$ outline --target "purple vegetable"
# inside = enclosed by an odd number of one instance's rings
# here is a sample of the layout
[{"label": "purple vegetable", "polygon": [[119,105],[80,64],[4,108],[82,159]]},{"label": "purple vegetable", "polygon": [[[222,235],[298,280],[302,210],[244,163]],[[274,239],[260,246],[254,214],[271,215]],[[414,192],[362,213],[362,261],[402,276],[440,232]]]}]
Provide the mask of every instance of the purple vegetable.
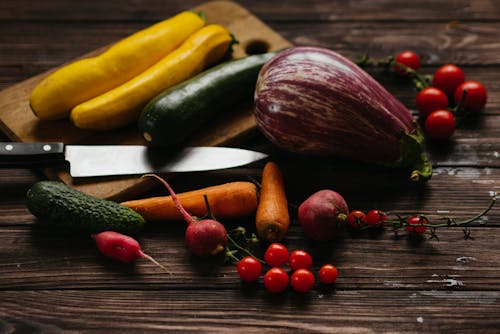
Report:
[{"label": "purple vegetable", "polygon": [[349,212],[348,206],[343,197],[338,193],[329,189],[323,189],[313,194],[302,203],[298,209],[298,218],[305,234],[311,239],[321,241],[334,239],[342,232]]},{"label": "purple vegetable", "polygon": [[422,135],[408,109],[367,73],[346,58],[330,50],[316,47],[295,47],[284,51],[271,59],[260,71],[255,93],[255,115],[258,128],[272,142],[284,150],[311,155],[328,155],[397,167],[414,167],[411,178],[419,181],[430,179],[432,168],[426,156]]}]

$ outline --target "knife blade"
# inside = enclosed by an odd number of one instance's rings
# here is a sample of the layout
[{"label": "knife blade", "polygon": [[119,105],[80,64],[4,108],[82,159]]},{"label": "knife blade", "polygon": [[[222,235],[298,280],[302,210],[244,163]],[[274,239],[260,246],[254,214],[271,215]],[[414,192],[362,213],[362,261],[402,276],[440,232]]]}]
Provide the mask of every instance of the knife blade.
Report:
[{"label": "knife blade", "polygon": [[33,143],[11,142],[0,142],[0,166],[3,167],[44,165],[69,162],[69,169],[71,177],[87,177],[121,175],[134,175],[148,173],[187,172],[193,172],[232,168],[249,164],[267,157],[264,153],[239,148],[203,146],[182,148],[178,150],[168,150],[138,145],[66,145],[60,142]]}]

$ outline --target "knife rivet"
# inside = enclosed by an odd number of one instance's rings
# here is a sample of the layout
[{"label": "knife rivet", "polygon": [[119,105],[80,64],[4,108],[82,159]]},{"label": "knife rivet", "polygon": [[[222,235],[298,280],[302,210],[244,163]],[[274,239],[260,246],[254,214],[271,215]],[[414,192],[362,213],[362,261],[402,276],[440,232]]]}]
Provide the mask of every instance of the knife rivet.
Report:
[{"label": "knife rivet", "polygon": [[45,145],[41,148],[45,151],[46,151],[46,152],[51,150],[53,148],[49,145]]},{"label": "knife rivet", "polygon": [[13,149],[13,145],[9,144],[8,143],[5,147],[5,150],[10,151],[14,150]]},{"label": "knife rivet", "polygon": [[144,139],[148,142],[151,142],[152,141],[152,137],[150,133],[146,132],[144,132],[143,135]]}]

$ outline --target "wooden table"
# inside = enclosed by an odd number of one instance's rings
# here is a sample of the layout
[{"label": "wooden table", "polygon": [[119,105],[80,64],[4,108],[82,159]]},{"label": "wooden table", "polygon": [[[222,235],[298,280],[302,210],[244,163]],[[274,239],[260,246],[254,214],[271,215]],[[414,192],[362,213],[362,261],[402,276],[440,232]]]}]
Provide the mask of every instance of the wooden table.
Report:
[{"label": "wooden table", "polygon": [[[341,275],[332,289],[318,287],[304,296],[291,291],[278,295],[267,294],[261,282],[250,286],[242,285],[232,264],[223,266],[215,260],[199,260],[189,255],[183,243],[184,224],[180,223],[161,223],[148,227],[140,238],[143,248],[172,271],[172,276],[141,260],[133,267],[102,258],[89,238],[40,228],[25,206],[25,193],[32,184],[44,178],[37,170],[0,168],[0,331],[4,333],[131,332],[187,332],[268,333],[272,332],[377,333],[393,332],[496,333],[500,330],[500,258],[498,247],[500,213],[496,208],[470,226],[471,238],[466,240],[461,228],[438,230],[439,241],[428,237],[415,243],[402,234],[397,239],[390,229],[377,233],[346,234],[334,243],[315,243],[304,238],[293,207],[291,229],[285,243],[291,248],[305,248],[313,253],[316,271],[322,263],[331,262],[338,266]],[[402,172],[340,161],[304,163],[302,159],[284,154],[274,156],[284,172],[290,203],[298,204],[315,190],[330,188],[342,193],[352,209],[379,209],[434,214],[448,210],[457,218],[470,217],[484,209],[500,184],[500,138],[499,31],[500,7],[495,1],[470,0],[402,1],[238,1],[293,44],[322,46],[333,49],[354,60],[365,54],[375,57],[393,55],[403,49],[413,49],[423,58],[423,72],[431,73],[441,64],[454,63],[462,66],[468,78],[482,81],[490,92],[487,108],[477,121],[458,130],[447,144],[429,143],[429,154],[434,166],[434,178],[424,187],[411,186]],[[2,0],[0,6],[0,85],[2,89],[112,42],[154,22],[196,5],[199,1],[52,1]],[[262,165],[232,171],[180,176],[171,181],[178,191],[195,187],[251,177],[259,179]],[[410,108],[414,109],[415,92],[408,83],[377,72],[373,75]],[[259,134],[243,146],[274,152],[272,146]]]}]

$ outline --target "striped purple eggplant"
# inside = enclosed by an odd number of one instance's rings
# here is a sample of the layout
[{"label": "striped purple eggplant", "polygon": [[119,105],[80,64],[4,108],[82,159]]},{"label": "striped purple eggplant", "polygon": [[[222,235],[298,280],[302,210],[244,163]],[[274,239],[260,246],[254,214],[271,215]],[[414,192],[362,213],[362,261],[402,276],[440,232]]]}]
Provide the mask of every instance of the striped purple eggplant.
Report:
[{"label": "striped purple eggplant", "polygon": [[281,52],[264,65],[259,74],[255,94],[255,115],[257,126],[268,139],[279,147],[288,151],[311,155],[328,155],[397,167],[413,167],[411,178],[420,181],[429,179],[432,173],[432,168],[426,156],[422,135],[412,115],[406,107],[368,74],[355,64],[337,53],[324,48],[312,47],[294,47]]}]

